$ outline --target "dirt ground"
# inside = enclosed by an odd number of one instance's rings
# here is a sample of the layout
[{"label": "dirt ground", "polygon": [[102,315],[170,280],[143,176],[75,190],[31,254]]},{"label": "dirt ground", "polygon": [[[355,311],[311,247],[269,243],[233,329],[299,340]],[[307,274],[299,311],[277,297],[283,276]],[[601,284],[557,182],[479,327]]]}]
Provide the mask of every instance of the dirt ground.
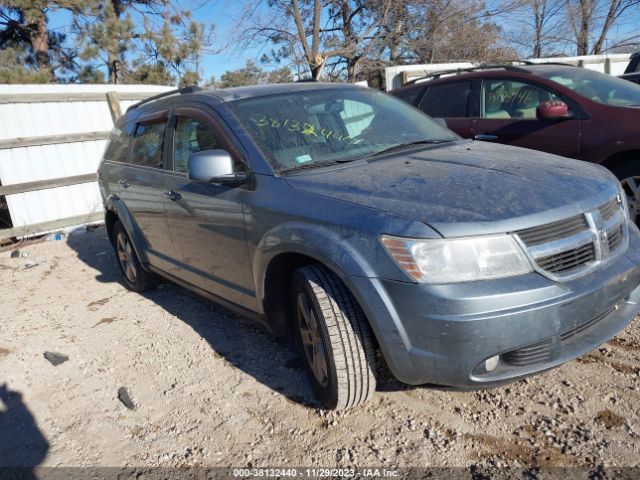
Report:
[{"label": "dirt ground", "polygon": [[[87,466],[400,466],[483,466],[640,466],[640,321],[638,317],[623,333],[594,352],[550,372],[494,390],[467,393],[405,387],[387,380],[367,406],[337,414],[318,410],[296,356],[288,345],[274,341],[258,326],[169,283],[145,295],[131,293],[123,287],[104,228],[72,235],[68,240],[46,242],[19,247],[29,256],[11,259],[8,251],[0,253],[0,465]],[[69,360],[55,367],[42,356],[46,350],[67,355]],[[118,398],[118,388],[125,386],[136,407],[128,410]],[[40,259],[40,265],[25,269],[26,262]]]}]

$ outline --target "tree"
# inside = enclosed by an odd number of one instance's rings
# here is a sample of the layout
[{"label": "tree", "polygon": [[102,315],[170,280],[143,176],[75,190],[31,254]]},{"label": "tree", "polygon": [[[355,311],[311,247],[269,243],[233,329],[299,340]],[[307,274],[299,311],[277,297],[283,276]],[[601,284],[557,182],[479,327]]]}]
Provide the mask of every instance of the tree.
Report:
[{"label": "tree", "polygon": [[227,71],[221,75],[220,82],[216,85],[222,88],[226,88],[250,85],[254,85],[260,83],[263,73],[261,69],[252,61],[247,61],[245,67],[235,70]]},{"label": "tree", "polygon": [[405,49],[410,60],[422,63],[435,63],[455,60],[462,61],[498,61],[513,58],[516,53],[503,41],[501,28],[490,20],[500,12],[504,13],[514,8],[515,4],[508,2],[502,2],[498,10],[488,11],[484,2],[476,0],[418,0],[411,4],[406,18]]},{"label": "tree", "polygon": [[109,83],[119,83],[122,79],[124,64],[124,54],[130,47],[133,38],[134,24],[132,17],[126,10],[136,2],[129,0],[93,0],[88,12],[78,16],[75,21],[81,58],[86,61],[97,59],[105,66]]},{"label": "tree", "polygon": [[57,71],[62,73],[66,70],[70,71],[75,68],[73,52],[63,47],[66,36],[62,33],[49,31],[47,15],[50,10],[65,9],[76,11],[81,8],[82,2],[78,0],[0,0],[0,47],[4,52],[4,60],[17,63],[16,67],[20,72],[9,76],[14,79],[24,75],[25,79],[42,80],[48,74],[48,81],[55,81]]},{"label": "tree", "polygon": [[510,36],[510,41],[527,50],[526,55],[535,58],[540,58],[546,55],[554,53],[565,45],[569,30],[567,22],[567,0],[525,0],[522,6],[510,20],[520,26]]},{"label": "tree", "polygon": [[201,55],[204,48],[211,43],[211,29],[207,30],[204,25],[193,20],[189,11],[180,10],[169,0],[93,0],[90,12],[77,17],[75,23],[82,58],[87,62],[97,61],[106,68],[109,83],[138,82],[167,84],[182,83],[197,83],[200,79],[198,70]]},{"label": "tree", "polygon": [[[605,42],[613,26],[629,11],[638,10],[636,14],[640,14],[640,0],[568,0],[568,11],[567,16],[572,29],[575,41],[577,55],[600,54],[605,50]],[[637,38],[637,30],[632,34]],[[594,40],[591,49],[589,44]]]},{"label": "tree", "polygon": [[[164,15],[162,26],[156,30],[145,18],[143,32],[140,36],[141,45],[139,54],[132,62],[134,67],[128,76],[128,80],[140,79],[140,73],[147,75],[154,72],[158,79],[151,82],[167,84],[178,82],[182,85],[196,84],[200,83],[199,64],[203,47],[210,42],[208,34],[203,25],[192,20],[189,12],[185,12],[179,15]],[[155,76],[153,74],[142,82],[146,83]]]},{"label": "tree", "polygon": [[386,13],[394,3],[392,0],[377,0],[373,1],[359,0],[269,0],[265,3],[270,14],[265,18],[259,15],[259,9],[248,10],[249,27],[244,30],[249,43],[260,43],[269,42],[276,47],[271,53],[271,59],[277,62],[288,59],[292,64],[305,65],[312,79],[318,79],[328,65],[334,72],[334,78],[336,69],[344,68],[346,80],[355,81],[359,64],[373,48],[382,31]]},{"label": "tree", "polygon": [[282,83],[291,82],[292,78],[290,70],[286,67],[270,71],[264,71],[253,61],[249,60],[244,67],[236,70],[227,71],[221,75],[220,82],[211,81],[210,83],[219,88],[226,88],[260,84],[269,83]]}]

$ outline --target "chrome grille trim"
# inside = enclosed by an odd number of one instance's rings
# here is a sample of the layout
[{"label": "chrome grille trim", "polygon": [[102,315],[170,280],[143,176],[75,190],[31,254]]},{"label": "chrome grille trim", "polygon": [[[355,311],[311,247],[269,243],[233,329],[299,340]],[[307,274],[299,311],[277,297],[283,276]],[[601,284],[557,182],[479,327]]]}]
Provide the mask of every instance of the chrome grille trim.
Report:
[{"label": "chrome grille trim", "polygon": [[585,230],[574,235],[557,240],[542,244],[538,244],[529,248],[530,254],[535,258],[547,257],[565,252],[570,249],[575,249],[588,244],[592,244],[595,238],[595,234],[589,230]]},{"label": "chrome grille trim", "polygon": [[585,218],[581,215],[545,225],[544,228],[539,227],[535,227],[517,232],[521,239],[529,246],[533,246],[546,243],[555,238],[559,238],[568,237],[581,232],[588,228],[588,225]]},{"label": "chrome grille trim", "polygon": [[577,278],[591,272],[620,255],[627,249],[629,243],[625,205],[621,194],[595,209],[560,221],[515,232],[516,238],[529,257],[536,271],[556,281],[565,281]]}]

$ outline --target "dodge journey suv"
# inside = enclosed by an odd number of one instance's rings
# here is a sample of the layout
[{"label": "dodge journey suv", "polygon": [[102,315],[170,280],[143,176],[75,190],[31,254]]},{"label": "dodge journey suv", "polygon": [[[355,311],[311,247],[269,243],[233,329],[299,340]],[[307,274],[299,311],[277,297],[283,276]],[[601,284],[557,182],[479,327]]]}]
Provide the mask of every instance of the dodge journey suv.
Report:
[{"label": "dodge journey suv", "polygon": [[341,84],[300,83],[205,91],[192,88],[158,96],[131,107],[115,125],[98,172],[108,230],[126,286],[137,292],[152,288],[161,276],[263,322],[274,334],[295,341],[319,400],[327,408],[341,409],[360,404],[374,395],[378,361],[383,361],[399,381],[415,385],[428,383],[464,388],[489,387],[541,372],[592,350],[624,328],[640,308],[640,233],[629,219],[625,196],[616,178],[603,167],[521,148],[466,141],[404,102],[371,89]]}]

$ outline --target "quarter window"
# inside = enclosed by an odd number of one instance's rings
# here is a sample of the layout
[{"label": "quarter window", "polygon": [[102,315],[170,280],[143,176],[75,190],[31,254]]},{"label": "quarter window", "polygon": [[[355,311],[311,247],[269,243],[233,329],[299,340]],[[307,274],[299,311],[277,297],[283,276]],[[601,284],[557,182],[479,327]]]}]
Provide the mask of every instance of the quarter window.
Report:
[{"label": "quarter window", "polygon": [[432,85],[429,90],[420,103],[420,109],[432,117],[437,118],[462,118],[466,116],[467,111],[467,107],[472,85],[471,80],[451,83]]},{"label": "quarter window", "polygon": [[218,137],[208,124],[203,121],[191,117],[183,116],[179,116],[176,120],[174,143],[173,170],[182,173],[186,173],[189,156],[193,153],[203,151],[223,148]]},{"label": "quarter window", "polygon": [[561,100],[559,96],[548,90],[532,84],[517,81],[496,79],[484,81],[481,105],[481,117],[492,119],[507,119],[511,118],[526,119],[537,119],[536,110],[541,103]]},{"label": "quarter window", "polygon": [[413,105],[424,90],[424,88],[407,88],[393,93],[396,97],[408,103]]},{"label": "quarter window", "polygon": [[[103,156],[105,161],[106,160],[125,163],[129,161],[129,155],[130,135],[127,135],[126,132],[115,126],[110,135],[109,141],[106,148]],[[126,129],[126,126],[122,127]]]},{"label": "quarter window", "polygon": [[162,122],[138,124],[135,132],[133,148],[132,163],[136,165],[147,166],[157,168],[163,168],[162,159],[163,138],[164,136],[165,124],[163,120]]}]

